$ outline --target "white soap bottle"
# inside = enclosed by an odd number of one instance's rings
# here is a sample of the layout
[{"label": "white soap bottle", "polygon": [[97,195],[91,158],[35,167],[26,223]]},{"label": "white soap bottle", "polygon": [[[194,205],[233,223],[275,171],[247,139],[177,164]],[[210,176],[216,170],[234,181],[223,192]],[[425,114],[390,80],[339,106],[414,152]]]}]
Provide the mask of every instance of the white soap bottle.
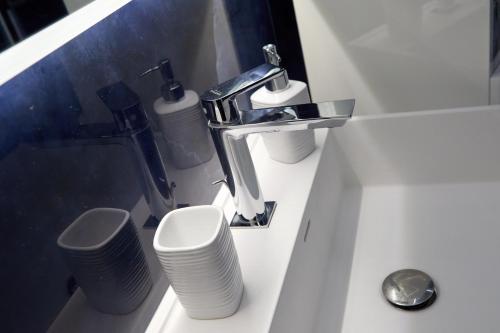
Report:
[{"label": "white soap bottle", "polygon": [[163,59],[157,66],[143,73],[143,76],[156,70],[160,71],[165,82],[161,87],[161,96],[155,101],[153,106],[158,120],[159,127],[166,142],[167,157],[173,163],[176,168],[181,169],[190,168],[210,160],[214,152],[210,139],[207,123],[200,101],[198,94],[194,91],[190,90],[185,90],[180,82],[175,81],[169,59]]},{"label": "white soap bottle", "polygon": [[[296,163],[302,160],[315,150],[315,139],[313,130],[304,130],[300,131],[284,131],[277,133],[266,133],[262,134],[264,143],[270,157],[274,160],[284,163]],[[290,105],[310,103],[310,97],[307,86],[304,82],[292,80],[288,80],[286,71],[284,77],[279,79],[273,80],[253,93],[250,98],[253,109]],[[275,45],[269,44],[263,47],[264,55],[267,62],[278,66],[281,59],[277,53]]]}]

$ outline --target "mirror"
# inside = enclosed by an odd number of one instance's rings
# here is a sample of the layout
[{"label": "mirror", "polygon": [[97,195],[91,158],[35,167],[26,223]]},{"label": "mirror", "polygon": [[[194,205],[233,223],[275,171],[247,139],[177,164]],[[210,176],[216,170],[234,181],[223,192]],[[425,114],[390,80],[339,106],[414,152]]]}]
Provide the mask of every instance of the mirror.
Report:
[{"label": "mirror", "polygon": [[8,48],[33,35],[64,17],[74,12],[95,0],[0,0],[0,52]]},{"label": "mirror", "polygon": [[[174,204],[178,206],[210,204],[220,188],[211,184],[222,177],[219,161],[213,150],[197,95],[214,86],[263,61],[261,46],[274,41],[271,20],[266,9],[266,0],[197,0],[183,1],[161,0],[95,0],[0,54],[0,185],[0,210],[3,214],[0,226],[0,278],[2,301],[0,308],[3,332],[144,332],[168,285],[153,248],[152,241],[158,221]],[[66,250],[71,247],[84,247],[72,231],[83,225],[88,235],[119,235],[124,230],[123,238],[105,238],[123,244],[136,244],[122,249],[136,249],[125,255],[109,264],[108,252],[102,252],[106,263],[81,271],[82,262],[74,262]],[[175,81],[182,83],[184,96],[176,102],[166,103],[162,87],[175,82],[165,82],[161,71],[155,71],[146,76],[139,75],[160,63],[165,66],[167,58]],[[126,295],[110,287],[115,276],[119,276],[123,287],[135,277],[127,267],[151,273],[140,275],[140,282]],[[98,292],[103,280],[107,283],[111,296]],[[106,278],[92,273],[104,266],[109,273]],[[107,229],[94,229],[90,220],[103,222]],[[180,107],[164,116],[163,109],[184,104],[190,107]],[[85,243],[101,243],[102,238],[88,238]],[[118,300],[122,296],[133,298],[133,302]]]}]

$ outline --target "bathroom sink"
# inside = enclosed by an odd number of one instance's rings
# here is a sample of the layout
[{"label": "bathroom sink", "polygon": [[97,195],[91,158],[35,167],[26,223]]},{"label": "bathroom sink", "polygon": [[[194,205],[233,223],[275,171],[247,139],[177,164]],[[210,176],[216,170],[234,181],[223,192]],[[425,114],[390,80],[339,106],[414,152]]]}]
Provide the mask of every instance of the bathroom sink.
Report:
[{"label": "bathroom sink", "polygon": [[[275,332],[340,332],[344,333],[365,332],[385,333],[418,332],[497,332],[500,325],[500,292],[497,287],[500,276],[500,241],[500,154],[499,145],[500,107],[487,107],[387,115],[379,117],[358,117],[332,133],[330,145],[340,147],[335,158],[343,159],[358,180],[357,184],[352,182],[343,188],[339,206],[332,205],[330,221],[334,226],[324,224],[315,232],[331,232],[330,247],[327,255],[319,257],[313,252],[301,259],[298,253],[293,255],[290,267],[298,267],[288,272],[282,295],[281,310],[277,312],[274,323]],[[387,302],[381,291],[382,280],[392,272],[407,268],[419,269],[432,277],[437,287],[438,298],[432,305],[419,311],[406,311],[396,308]],[[299,314],[287,310],[289,303],[300,300],[295,290],[308,278],[298,279],[301,266],[312,260],[322,260],[325,270],[308,271],[309,275],[320,274],[323,278],[321,292],[317,292],[318,297],[302,309],[310,309],[311,326],[296,329],[300,323],[287,321]],[[326,180],[328,174],[316,175]]]},{"label": "bathroom sink", "polygon": [[[261,180],[264,196],[277,200],[278,206],[269,229],[232,230],[241,263],[246,292],[240,309],[233,317],[215,321],[189,321],[170,289],[150,325],[148,332],[294,332],[379,333],[394,332],[495,332],[500,325],[500,291],[496,291],[500,275],[500,222],[500,106],[475,108],[432,111],[360,117],[353,117],[344,127],[316,132],[318,147],[312,155],[296,165],[285,165],[268,160],[259,142],[253,152],[257,172]],[[418,269],[430,275],[436,284],[438,296],[433,305],[418,311],[405,311],[394,307],[385,300],[381,288],[383,280],[391,273],[404,268]],[[215,203],[224,206],[227,214],[231,215],[231,199],[222,190]]]},{"label": "bathroom sink", "polygon": [[[342,327],[338,332],[346,333],[367,331],[372,332],[496,332],[499,326],[500,292],[496,290],[500,276],[500,262],[497,257],[500,252],[500,225],[497,220],[500,215],[500,183],[473,183],[469,184],[451,184],[404,186],[378,186],[364,188],[360,209],[355,247]],[[392,307],[381,294],[381,283],[389,273],[404,268],[416,268],[430,274],[437,286],[438,295],[434,304],[420,311],[408,312]],[[337,323],[332,323],[328,312],[334,311],[329,293],[337,293],[327,285],[316,332],[324,332]]]}]

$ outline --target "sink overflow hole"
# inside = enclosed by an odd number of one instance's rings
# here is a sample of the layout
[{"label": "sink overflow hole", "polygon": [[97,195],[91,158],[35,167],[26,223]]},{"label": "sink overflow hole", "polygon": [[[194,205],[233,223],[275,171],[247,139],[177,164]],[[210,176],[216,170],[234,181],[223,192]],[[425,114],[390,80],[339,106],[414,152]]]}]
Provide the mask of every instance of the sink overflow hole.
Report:
[{"label": "sink overflow hole", "polygon": [[311,220],[308,220],[306,228],[304,235],[304,238],[303,239],[305,243],[307,240],[307,239],[309,232],[311,224]]}]

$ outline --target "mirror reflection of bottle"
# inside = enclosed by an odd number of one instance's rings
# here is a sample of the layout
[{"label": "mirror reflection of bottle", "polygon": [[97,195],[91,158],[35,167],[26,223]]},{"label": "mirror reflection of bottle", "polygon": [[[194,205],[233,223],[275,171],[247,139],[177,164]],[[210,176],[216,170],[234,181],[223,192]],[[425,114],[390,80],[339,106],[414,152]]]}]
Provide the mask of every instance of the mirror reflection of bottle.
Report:
[{"label": "mirror reflection of bottle", "polygon": [[182,86],[179,82],[173,81],[164,85],[165,89],[162,89],[162,96],[155,101],[154,105],[154,109],[158,119],[160,128],[167,145],[167,151],[168,157],[172,162],[176,168],[182,169],[196,166],[210,160],[214,152],[210,140],[208,128],[198,94],[191,90],[183,90]]},{"label": "mirror reflection of bottle", "polygon": [[214,153],[210,138],[207,124],[198,94],[194,91],[184,89],[181,83],[175,80],[169,59],[162,59],[158,65],[144,72],[141,76],[147,75],[158,70],[161,74],[164,81],[161,87],[161,96],[155,101],[153,105],[160,129],[167,145],[166,148],[167,157],[177,169],[184,169],[196,166],[205,162],[211,159]]}]

